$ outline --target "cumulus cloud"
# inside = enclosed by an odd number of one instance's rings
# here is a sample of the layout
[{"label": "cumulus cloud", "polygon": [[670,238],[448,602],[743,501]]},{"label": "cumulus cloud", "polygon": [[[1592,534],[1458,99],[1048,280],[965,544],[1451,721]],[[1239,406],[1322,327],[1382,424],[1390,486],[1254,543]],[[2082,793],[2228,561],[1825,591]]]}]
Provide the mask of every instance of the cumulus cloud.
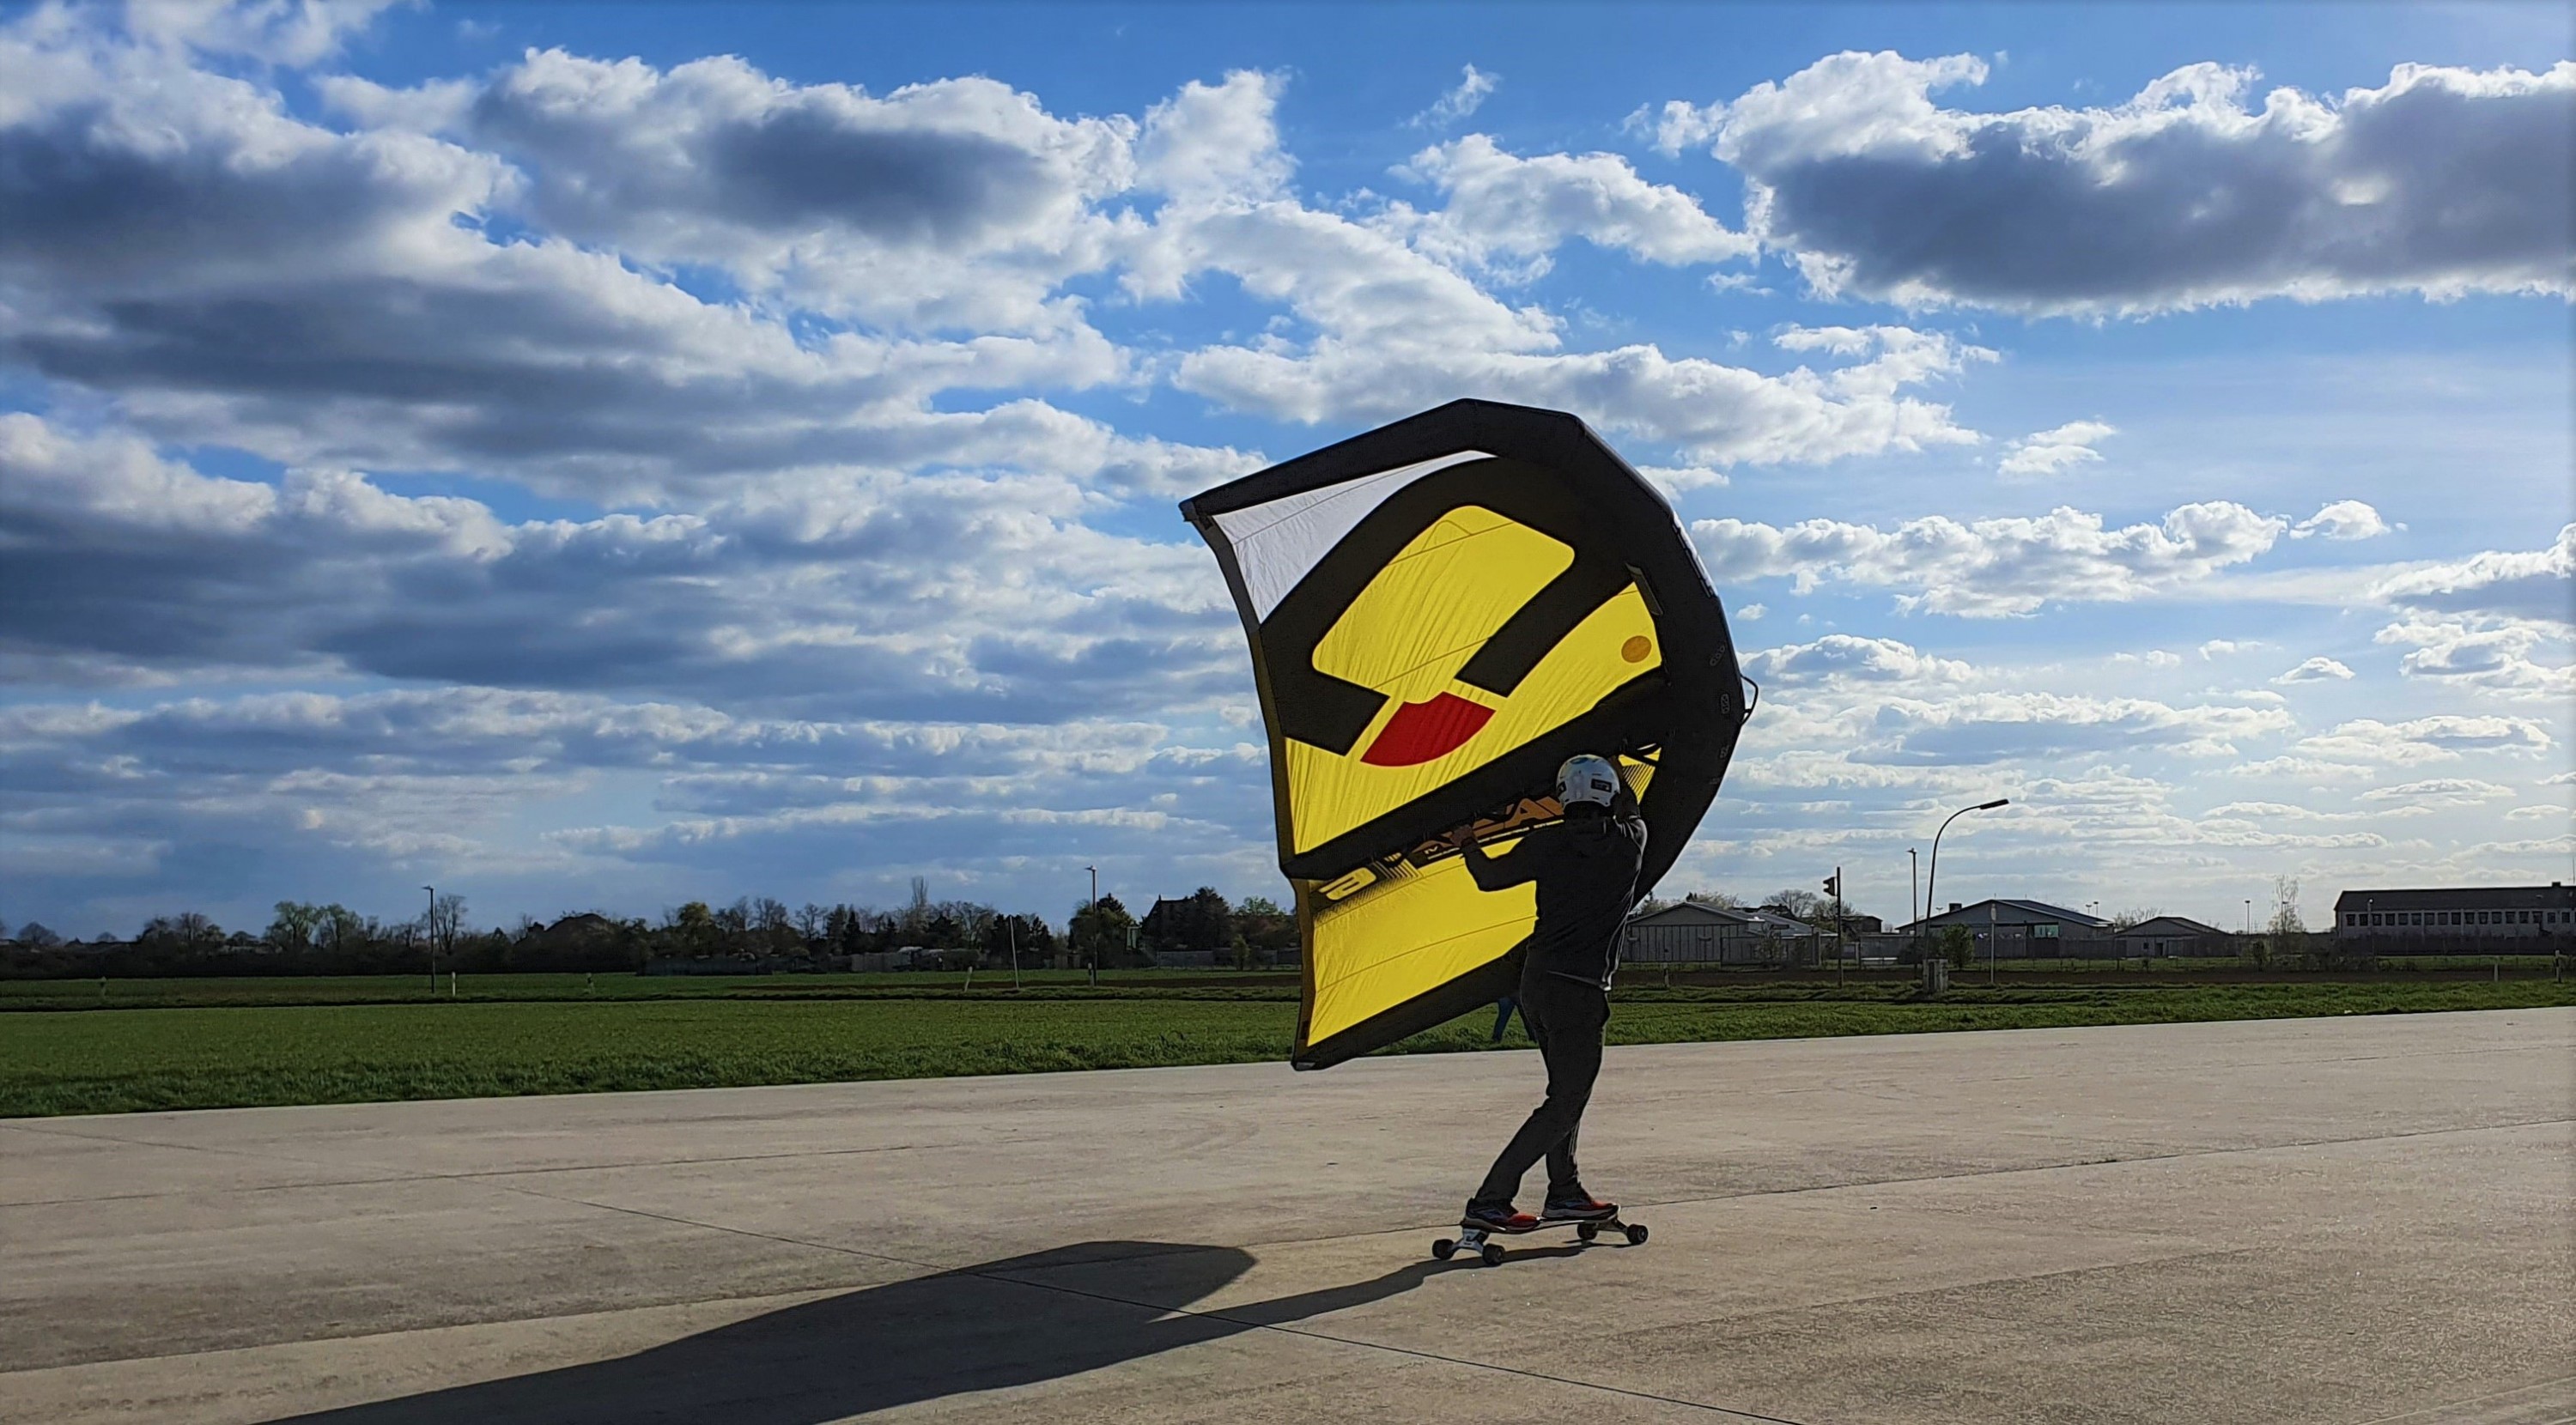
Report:
[{"label": "cumulus cloud", "polygon": [[2314,655],[2275,678],[2274,683],[2285,684],[2325,681],[2349,681],[2356,675],[2349,667],[2334,658]]},{"label": "cumulus cloud", "polygon": [[2454,760],[2471,753],[2540,753],[2554,744],[2544,727],[2529,719],[2503,716],[2445,714],[2393,723],[2373,719],[2349,720],[2324,733],[2300,740],[2296,750],[2314,757],[2350,763],[2407,765]]},{"label": "cumulus cloud", "polygon": [[2576,524],[2563,528],[2551,546],[2540,550],[2494,551],[2405,571],[2378,581],[2371,595],[2405,614],[2376,633],[2377,643],[2410,648],[2399,664],[2403,675],[2520,697],[2561,700],[2576,694]]},{"label": "cumulus cloud", "polygon": [[2476,805],[2495,798],[2513,796],[2512,789],[2492,782],[2466,778],[2438,778],[2421,780],[2371,789],[2362,793],[2362,800],[2369,802],[2401,802],[2419,805]]},{"label": "cumulus cloud", "polygon": [[2107,423],[2086,420],[2067,423],[2050,430],[2034,433],[2013,442],[1998,469],[2006,477],[2043,477],[2055,475],[2077,464],[2099,462],[2103,457],[2092,447],[2118,431]]},{"label": "cumulus cloud", "polygon": [[1899,608],[1980,618],[2028,614],[2050,602],[2128,601],[2209,577],[2218,571],[2250,560],[2274,547],[2288,522],[2223,501],[2179,506],[2158,523],[2106,528],[2102,516],[2061,507],[2039,518],[2008,517],[1962,522],[1938,515],[1912,520],[1889,529],[1817,518],[1784,527],[1727,518],[1694,522],[1689,531],[1718,581],[1787,576],[1803,591],[1831,582],[1900,589]]},{"label": "cumulus cloud", "polygon": [[2435,613],[2472,614],[2576,625],[2576,523],[2562,527],[2552,545],[2540,550],[2483,552],[2466,559],[2396,574],[2378,583],[2371,591],[2375,598],[2401,607]]},{"label": "cumulus cloud", "polygon": [[2398,65],[2384,85],[2326,98],[2278,87],[2249,109],[2254,71],[2197,63],[2162,77],[2120,106],[1985,113],[1943,106],[1936,92],[1984,82],[1987,64],[1966,54],[1924,59],[1843,52],[1721,105],[1668,104],[1649,125],[1667,151],[1706,142],[1749,180],[1748,226],[1769,247],[1789,252],[1816,290],[1922,305],[1965,304],[2034,312],[2147,312],[2281,296],[2310,300],[2373,292],[2571,292],[2571,135],[2576,135],[2576,62],[2537,72]]},{"label": "cumulus cloud", "polygon": [[1975,671],[1963,661],[1927,655],[1902,641],[1831,633],[1812,642],[1756,651],[1743,657],[1744,668],[1765,679],[1791,684],[1839,680],[1870,683],[1938,684],[1967,682]]},{"label": "cumulus cloud", "polygon": [[1989,764],[2024,757],[2048,757],[2154,747],[2196,757],[2238,756],[2241,742],[2291,731],[2294,721],[2279,708],[2219,705],[2179,707],[2148,699],[2094,697],[2038,692],[1968,694],[1935,703],[1904,699],[1891,700],[1879,710],[1874,731],[1885,741],[1866,758],[1910,763]]},{"label": "cumulus cloud", "polygon": [[2372,505],[2356,500],[2342,500],[2328,503],[2314,515],[2295,526],[2291,532],[2293,538],[2305,538],[2313,535],[2339,541],[2367,539],[2387,534],[2392,528]]},{"label": "cumulus cloud", "polygon": [[404,95],[343,77],[326,90],[344,110],[379,119],[424,118],[469,144],[510,159],[524,179],[507,205],[550,231],[589,245],[611,245],[649,261],[717,264],[758,290],[786,289],[818,309],[909,325],[1028,331],[1069,319],[1049,294],[1067,276],[1103,266],[1114,225],[1092,206],[1133,182],[1132,120],[1053,117],[1032,96],[983,77],[907,85],[879,98],[848,84],[785,84],[730,56],[698,60],[664,71],[634,59],[608,63],[553,50],[533,52],[466,93],[446,82]]},{"label": "cumulus cloud", "polygon": [[1463,65],[1460,83],[1444,93],[1431,106],[1407,121],[1410,127],[1444,128],[1475,113],[1500,84],[1500,76],[1479,70],[1473,63]]},{"label": "cumulus cloud", "polygon": [[1622,157],[1606,153],[1517,156],[1504,151],[1487,135],[1473,134],[1417,153],[1403,171],[1441,190],[1447,205],[1423,221],[1414,243],[1434,255],[1479,266],[1517,259],[1512,276],[1527,281],[1547,271],[1547,256],[1571,236],[1664,265],[1713,263],[1751,254],[1756,244],[1704,213],[1696,199],[1674,187],[1648,183]]},{"label": "cumulus cloud", "polygon": [[473,499],[398,496],[349,471],[296,470],[276,484],[211,477],[160,457],[132,436],[69,437],[31,415],[0,417],[0,656],[22,671],[167,671],[251,669],[681,697],[716,705],[894,717],[1048,721],[1124,708],[1176,712],[1240,693],[1231,622],[1196,550],[1100,533],[1080,522],[1085,496],[1072,482],[1031,477],[874,477],[819,471],[810,483],[683,514],[505,522]]}]

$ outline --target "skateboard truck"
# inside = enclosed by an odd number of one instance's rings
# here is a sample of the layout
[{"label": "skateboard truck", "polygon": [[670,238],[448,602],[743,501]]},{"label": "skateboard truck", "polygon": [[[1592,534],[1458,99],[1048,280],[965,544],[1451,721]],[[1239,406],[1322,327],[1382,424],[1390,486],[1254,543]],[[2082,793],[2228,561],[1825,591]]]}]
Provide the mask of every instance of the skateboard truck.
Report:
[{"label": "skateboard truck", "polygon": [[1437,1238],[1432,1245],[1433,1258],[1445,1261],[1462,1251],[1478,1258],[1487,1266],[1500,1265],[1507,1255],[1498,1238],[1505,1236],[1519,1236],[1559,1227],[1572,1227],[1582,1242],[1591,1244],[1604,1230],[1622,1234],[1629,1245],[1641,1245],[1649,1239],[1645,1225],[1625,1222],[1615,1215],[1605,1219],[1545,1218],[1528,1233],[1501,1233],[1481,1224],[1463,1223],[1458,1238]]}]

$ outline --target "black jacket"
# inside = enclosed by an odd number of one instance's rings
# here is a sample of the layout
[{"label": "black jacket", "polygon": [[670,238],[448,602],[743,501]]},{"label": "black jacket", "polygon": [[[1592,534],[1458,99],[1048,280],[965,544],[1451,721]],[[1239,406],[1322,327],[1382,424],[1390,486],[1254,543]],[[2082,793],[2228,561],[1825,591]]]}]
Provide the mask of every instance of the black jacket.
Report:
[{"label": "black jacket", "polygon": [[1635,885],[1647,836],[1643,821],[1632,816],[1602,816],[1557,822],[1530,832],[1505,856],[1493,859],[1471,841],[1463,851],[1478,888],[1491,891],[1532,881],[1537,883],[1537,921],[1526,944],[1527,970],[1581,980],[1607,988],[1617,965],[1619,933],[1634,903]]}]

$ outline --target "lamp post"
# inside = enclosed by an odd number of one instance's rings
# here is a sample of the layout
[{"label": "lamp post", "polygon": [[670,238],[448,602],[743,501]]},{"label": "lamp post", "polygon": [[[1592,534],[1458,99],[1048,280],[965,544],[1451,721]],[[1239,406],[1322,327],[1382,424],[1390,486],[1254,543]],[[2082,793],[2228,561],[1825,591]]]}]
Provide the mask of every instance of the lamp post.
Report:
[{"label": "lamp post", "polygon": [[433,886],[424,885],[422,889],[429,895],[429,910],[424,922],[424,937],[427,948],[428,972],[428,986],[434,996],[435,990],[436,922],[436,893]]},{"label": "lamp post", "polygon": [[[1956,810],[1940,824],[1933,841],[1926,880],[1922,914],[1917,921],[1918,938],[1922,935],[1923,922],[1937,905],[1937,858],[1941,837],[1951,823],[1961,816],[1973,812],[2000,808],[2009,804],[2009,798],[1998,798],[1990,801]],[[1930,983],[1928,948],[1923,957],[1926,967],[1926,980]]]},{"label": "lamp post", "polygon": [[1095,915],[1094,935],[1087,958],[1089,962],[1089,983],[1095,988],[1097,984],[1098,954],[1097,940],[1099,929],[1096,909],[1099,897],[1096,866],[1086,866],[1090,876],[1090,898],[1087,905]]}]

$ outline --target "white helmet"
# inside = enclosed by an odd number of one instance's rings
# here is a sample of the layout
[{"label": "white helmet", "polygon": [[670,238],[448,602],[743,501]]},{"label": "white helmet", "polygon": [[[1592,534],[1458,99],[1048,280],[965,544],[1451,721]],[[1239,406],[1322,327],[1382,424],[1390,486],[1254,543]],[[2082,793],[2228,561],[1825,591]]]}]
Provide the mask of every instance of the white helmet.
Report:
[{"label": "white helmet", "polygon": [[1563,762],[1557,775],[1557,798],[1562,807],[1581,802],[1607,807],[1611,805],[1622,783],[1613,764],[1598,755],[1580,754]]}]

